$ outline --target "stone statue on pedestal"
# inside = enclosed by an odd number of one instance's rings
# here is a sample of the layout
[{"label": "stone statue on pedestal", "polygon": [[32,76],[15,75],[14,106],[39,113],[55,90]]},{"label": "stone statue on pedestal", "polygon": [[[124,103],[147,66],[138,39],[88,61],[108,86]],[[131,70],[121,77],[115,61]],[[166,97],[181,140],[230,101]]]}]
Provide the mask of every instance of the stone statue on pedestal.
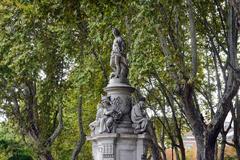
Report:
[{"label": "stone statue on pedestal", "polygon": [[133,123],[134,131],[134,133],[138,134],[141,133],[145,132],[147,130],[148,120],[149,122],[147,115],[147,114],[144,107],[145,100],[146,99],[142,97],[137,104],[136,104],[132,107],[131,114],[131,119]]},{"label": "stone statue on pedestal", "polygon": [[110,61],[110,65],[113,71],[112,75],[111,73],[111,78],[127,78],[128,72],[128,65],[126,57],[126,54],[124,53],[125,49],[125,43],[123,39],[120,34],[119,30],[113,27],[112,32],[115,38],[113,42],[111,56]]},{"label": "stone statue on pedestal", "polygon": [[132,87],[129,83],[128,78],[128,71],[129,71],[126,53],[125,49],[125,43],[118,29],[114,28],[112,32],[115,38],[113,42],[110,61],[110,65],[113,71],[111,74],[108,84],[104,89],[106,96],[102,96],[101,101],[98,105],[96,120],[89,125],[92,131],[92,135],[87,137],[88,140],[92,141],[92,146],[93,156],[94,160],[146,160],[147,150],[149,143],[150,137],[146,132],[148,124],[148,118],[144,108],[144,103],[145,99],[141,98],[137,104],[133,105],[132,100],[132,94],[136,89]]}]

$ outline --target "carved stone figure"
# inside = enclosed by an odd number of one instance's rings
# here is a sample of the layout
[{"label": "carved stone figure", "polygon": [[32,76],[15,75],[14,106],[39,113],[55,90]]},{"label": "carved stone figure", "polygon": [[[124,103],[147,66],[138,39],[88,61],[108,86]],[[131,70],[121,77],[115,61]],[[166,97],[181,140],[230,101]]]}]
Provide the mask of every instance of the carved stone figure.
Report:
[{"label": "carved stone figure", "polygon": [[102,121],[103,116],[104,118],[104,112],[106,112],[106,110],[103,105],[102,103],[99,103],[97,107],[97,109],[96,120],[91,123],[90,124],[89,126],[92,132],[92,134],[98,134],[100,130],[100,124]]},{"label": "carved stone figure", "polygon": [[112,32],[115,38],[113,42],[112,48],[110,61],[110,65],[113,71],[112,75],[111,73],[111,78],[127,78],[128,72],[128,65],[126,57],[126,54],[124,53],[125,47],[125,43],[123,39],[120,34],[119,30],[113,27]]},{"label": "carved stone figure", "polygon": [[106,112],[104,113],[105,125],[105,130],[101,130],[103,131],[99,133],[102,133],[106,132],[109,133],[114,132],[114,128],[118,120],[120,120],[122,116],[122,112],[114,105],[109,101],[104,101],[104,105],[106,106]]},{"label": "carved stone figure", "polygon": [[[145,99],[141,98],[139,102],[135,105],[133,105],[133,100],[132,93],[136,92],[136,89],[130,85],[128,78],[128,74],[129,68],[127,60],[125,43],[118,29],[114,28],[112,32],[115,38],[114,39],[111,52],[110,63],[112,70],[107,86],[103,89],[106,95],[107,96],[102,96],[101,101],[98,105],[96,120],[89,125],[92,131],[92,135],[87,137],[87,141],[88,140],[92,142],[92,151],[94,160],[146,160],[148,153],[147,149],[151,143],[151,138],[148,133],[150,133],[151,123],[147,120],[149,119],[145,111],[144,106]],[[139,95],[136,95],[136,97],[142,97],[139,90]]]},{"label": "carved stone figure", "polygon": [[114,128],[115,122],[116,122],[120,119],[122,115],[121,111],[117,109],[114,105],[111,104],[109,97],[103,96],[102,95],[101,103],[98,104],[98,107],[96,116],[96,120],[89,125],[89,126],[92,131],[92,133],[93,135],[98,134],[105,133],[105,132],[109,133],[113,131],[113,126]]},{"label": "carved stone figure", "polygon": [[105,132],[107,129],[107,124],[109,128],[109,126],[111,121],[111,118],[106,115],[109,112],[107,108],[110,108],[110,104],[111,105],[108,97],[104,96],[103,95],[101,101],[98,105],[97,109],[96,120],[89,125],[89,126],[92,131],[92,135],[97,134]]},{"label": "carved stone figure", "polygon": [[109,97],[104,96],[103,95],[102,100],[101,102],[104,109],[103,115],[102,116],[100,120],[100,124],[99,133],[110,132],[113,124],[113,119],[111,115],[112,113],[111,108],[112,108]]},{"label": "carved stone figure", "polygon": [[141,98],[138,103],[133,106],[131,112],[131,119],[133,123],[134,131],[134,133],[138,133],[137,134],[145,132],[147,130],[148,120],[147,114],[144,109],[145,98]]}]

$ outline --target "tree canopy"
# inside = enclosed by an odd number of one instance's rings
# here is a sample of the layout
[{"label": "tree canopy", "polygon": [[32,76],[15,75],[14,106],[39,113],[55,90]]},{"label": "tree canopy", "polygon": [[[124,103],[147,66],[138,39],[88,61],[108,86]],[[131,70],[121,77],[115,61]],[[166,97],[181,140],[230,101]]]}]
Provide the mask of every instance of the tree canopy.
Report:
[{"label": "tree canopy", "polygon": [[[127,55],[130,67],[129,79],[132,86],[139,89],[147,99],[146,105],[155,129],[157,150],[161,159],[166,159],[166,149],[171,147],[178,159],[187,159],[183,138],[185,133],[192,131],[196,141],[198,151],[197,160],[206,160],[213,159],[216,154],[216,144],[221,144],[221,159],[224,158],[225,145],[230,145],[236,150],[236,157],[240,158],[240,109],[238,97],[238,92],[240,81],[238,36],[239,18],[239,2],[234,0],[225,1],[221,0],[134,0],[130,1],[122,0],[116,1],[110,0],[1,0],[0,9],[0,112],[7,117],[0,129],[10,129],[12,133],[7,134],[18,137],[14,142],[12,137],[0,138],[0,148],[4,154],[0,154],[0,158],[10,159],[16,154],[9,147],[20,148],[21,154],[33,159],[51,159],[64,160],[70,158],[77,142],[90,132],[88,125],[95,119],[96,108],[104,88],[108,83],[110,72],[109,61],[113,37],[110,28],[115,27],[120,30],[127,45]],[[228,131],[224,126],[225,119],[229,113],[235,130],[233,141],[229,144],[224,139]],[[86,141],[77,159],[91,159],[91,144]],[[83,126],[79,128],[78,117],[78,106],[82,111],[81,117]],[[218,135],[222,135],[221,143],[217,140]],[[78,102],[79,96],[82,101]]]}]

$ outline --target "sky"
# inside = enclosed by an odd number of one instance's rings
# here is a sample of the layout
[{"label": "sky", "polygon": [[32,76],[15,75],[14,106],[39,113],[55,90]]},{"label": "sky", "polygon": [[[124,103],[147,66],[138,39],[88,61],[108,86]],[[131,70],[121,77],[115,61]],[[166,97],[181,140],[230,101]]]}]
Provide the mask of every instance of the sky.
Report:
[{"label": "sky", "polygon": [[6,121],[7,120],[6,116],[3,111],[3,110],[0,109],[0,122]]}]

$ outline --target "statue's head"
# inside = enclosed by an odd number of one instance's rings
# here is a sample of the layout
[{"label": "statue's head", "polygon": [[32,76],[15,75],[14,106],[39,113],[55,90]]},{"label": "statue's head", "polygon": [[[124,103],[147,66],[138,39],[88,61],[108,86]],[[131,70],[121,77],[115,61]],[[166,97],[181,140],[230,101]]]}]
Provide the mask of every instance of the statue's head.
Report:
[{"label": "statue's head", "polygon": [[101,100],[101,104],[103,104],[103,106],[108,105],[110,105],[110,97],[106,96],[102,96]]},{"label": "statue's head", "polygon": [[142,107],[143,107],[146,100],[144,97],[140,97],[139,101],[139,105]]},{"label": "statue's head", "polygon": [[104,107],[102,103],[98,103],[97,108],[98,109],[100,109]]},{"label": "statue's head", "polygon": [[102,101],[107,100],[109,98],[106,96],[102,95],[101,100]]},{"label": "statue's head", "polygon": [[117,28],[113,28],[112,31],[113,34],[116,38],[116,36],[120,36],[120,32]]},{"label": "statue's head", "polygon": [[145,102],[146,100],[146,98],[144,97],[140,97],[139,101],[141,102]]}]

